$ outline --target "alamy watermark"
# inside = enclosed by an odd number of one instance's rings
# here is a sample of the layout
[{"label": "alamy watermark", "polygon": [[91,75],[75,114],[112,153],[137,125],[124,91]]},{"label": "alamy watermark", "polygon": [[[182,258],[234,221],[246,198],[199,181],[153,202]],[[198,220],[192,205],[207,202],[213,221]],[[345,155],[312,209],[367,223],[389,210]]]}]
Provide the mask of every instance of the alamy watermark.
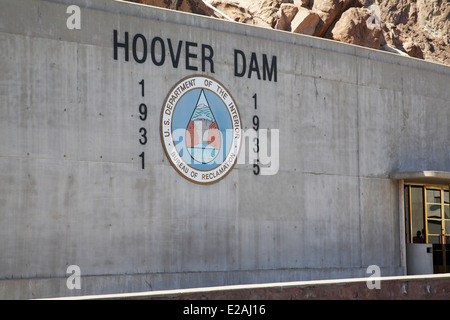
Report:
[{"label": "alamy watermark", "polygon": [[369,290],[376,289],[381,289],[381,280],[380,282],[381,272],[380,267],[376,265],[369,265],[366,271],[367,274],[371,274],[368,278],[366,282],[367,287]]},{"label": "alamy watermark", "polygon": [[66,285],[69,290],[77,289],[81,289],[81,270],[79,266],[77,265],[71,265],[67,267],[66,273],[71,275],[67,278],[66,283]]},{"label": "alamy watermark", "polygon": [[371,16],[366,20],[366,24],[369,30],[377,29],[381,29],[381,18],[380,20],[381,15],[381,11],[378,5],[376,4],[372,4],[372,5],[368,7],[369,11],[371,14]]},{"label": "alamy watermark", "polygon": [[67,7],[66,12],[66,13],[71,15],[66,19],[66,25],[69,30],[80,29],[81,29],[81,12],[80,7],[79,7],[75,5],[71,5]]}]

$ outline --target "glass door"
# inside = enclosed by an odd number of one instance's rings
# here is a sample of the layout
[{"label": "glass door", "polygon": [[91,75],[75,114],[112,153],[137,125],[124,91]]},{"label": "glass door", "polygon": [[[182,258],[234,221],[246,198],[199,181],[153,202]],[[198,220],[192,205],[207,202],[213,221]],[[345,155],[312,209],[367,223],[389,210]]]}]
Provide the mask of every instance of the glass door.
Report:
[{"label": "glass door", "polygon": [[439,186],[419,184],[407,184],[405,187],[405,207],[406,237],[408,243],[427,243],[433,245],[433,263],[434,273],[443,273],[450,272],[450,218],[449,195],[449,188],[446,186]]},{"label": "glass door", "polygon": [[437,273],[450,272],[450,222],[449,199],[449,191],[440,188],[426,187],[425,197],[426,237],[426,243],[433,244],[433,258],[434,272]]}]

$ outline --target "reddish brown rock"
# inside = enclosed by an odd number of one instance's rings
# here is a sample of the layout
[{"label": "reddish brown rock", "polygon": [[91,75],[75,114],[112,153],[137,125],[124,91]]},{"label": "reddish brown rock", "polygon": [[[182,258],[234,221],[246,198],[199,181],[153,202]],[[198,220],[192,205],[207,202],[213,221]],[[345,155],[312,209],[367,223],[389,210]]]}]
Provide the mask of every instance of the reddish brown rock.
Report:
[{"label": "reddish brown rock", "polygon": [[297,33],[309,35],[313,35],[320,20],[319,15],[312,11],[305,8],[300,8],[298,12],[291,23],[291,28],[292,32]]},{"label": "reddish brown rock", "polygon": [[362,8],[351,8],[344,12],[333,28],[330,33],[332,37],[332,39],[344,42],[363,46],[375,49],[379,49],[383,41],[383,33],[381,29],[374,27],[371,28],[368,21],[371,16],[368,9]]},{"label": "reddish brown rock", "polygon": [[419,45],[415,44],[412,40],[409,40],[403,43],[403,47],[407,54],[412,57],[423,59],[424,57],[422,50]]},{"label": "reddish brown rock", "polygon": [[275,26],[277,22],[277,14],[279,10],[278,7],[274,6],[267,6],[269,7],[264,7],[256,11],[253,15],[255,18],[261,20],[261,22],[266,24],[271,27],[275,27]]},{"label": "reddish brown rock", "polygon": [[[382,48],[391,48],[391,52],[401,52],[417,58],[422,58],[426,60],[450,65],[450,6],[447,0],[274,0],[205,0],[208,4],[212,4],[217,10],[212,9],[201,0],[127,0],[129,1],[219,18],[225,18],[219,11],[234,21],[264,27],[297,32],[321,37],[325,37],[376,48],[379,41]],[[366,29],[363,23],[355,24],[362,17],[341,17],[351,8],[368,8],[370,16],[366,21]],[[313,33],[310,28],[315,22],[316,17],[309,12],[312,11],[319,18]],[[374,12],[378,12],[377,20],[374,17]],[[378,34],[380,28],[383,34]]]},{"label": "reddish brown rock", "polygon": [[187,12],[210,16],[213,15],[213,10],[200,0],[127,0],[129,1],[149,5],[170,9]]},{"label": "reddish brown rock", "polygon": [[310,2],[312,2],[312,0],[310,1],[311,0],[293,0],[292,3],[298,7],[303,7],[307,8],[310,4]]},{"label": "reddish brown rock", "polygon": [[275,28],[279,30],[283,30],[290,31],[291,29],[291,22],[297,13],[299,9],[299,7],[294,4],[288,3],[283,3],[280,7],[280,8],[277,14],[277,18],[278,20],[276,24]]},{"label": "reddish brown rock", "polygon": [[357,5],[357,0],[314,0],[314,3],[312,7],[312,10],[317,13],[320,19],[315,31],[314,35],[321,37],[325,35],[325,34],[329,28],[343,12],[349,8],[349,7]]},{"label": "reddish brown rock", "polygon": [[237,22],[252,24],[253,18],[249,10],[231,1],[217,0],[213,0],[215,1],[210,1],[210,4],[221,12],[222,12],[233,20]]},{"label": "reddish brown rock", "polygon": [[[423,58],[426,60],[450,65],[450,6],[448,1],[436,0],[391,0],[389,1],[382,1],[379,5],[381,12],[381,19],[387,43],[391,46],[405,51],[412,55],[420,57],[419,48],[422,52]],[[370,1],[368,0],[359,0],[362,1]]]}]

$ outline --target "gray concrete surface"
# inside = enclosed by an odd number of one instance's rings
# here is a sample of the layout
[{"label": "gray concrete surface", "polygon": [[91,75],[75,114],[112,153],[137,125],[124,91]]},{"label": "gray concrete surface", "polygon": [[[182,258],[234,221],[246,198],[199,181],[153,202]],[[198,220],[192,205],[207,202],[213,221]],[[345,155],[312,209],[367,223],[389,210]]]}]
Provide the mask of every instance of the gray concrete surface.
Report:
[{"label": "gray concrete surface", "polygon": [[[450,67],[322,39],[265,29],[188,14],[111,0],[88,1],[0,0],[0,102],[0,297],[18,299],[155,290],[250,283],[357,277],[365,277],[368,265],[379,265],[383,276],[401,275],[405,267],[400,257],[405,248],[401,245],[397,181],[388,178],[394,172],[435,170],[450,171]],[[196,185],[182,178],[171,166],[163,150],[160,137],[160,112],[167,93],[182,78],[195,74],[208,75],[225,85],[236,101],[244,128],[252,128],[252,115],[259,115],[261,128],[279,129],[279,170],[275,175],[253,176],[252,163],[240,163],[220,182],[209,186]],[[133,36],[140,33],[150,42],[159,36],[166,44],[165,64],[156,66],[149,55],[144,63],[136,63],[130,49],[128,62],[122,48],[118,48],[118,59],[114,59],[114,29],[122,42],[128,31],[131,48]],[[277,57],[277,81],[258,80],[254,72],[250,78],[234,76],[234,49],[242,50],[248,59],[253,51],[261,64],[263,54]],[[167,38],[174,43],[190,41],[198,44],[194,52],[200,57],[202,43],[214,48],[214,73],[208,66],[203,73],[200,58],[189,61],[197,70],[186,69],[185,53],[182,49],[178,67],[174,69],[169,55]],[[138,143],[140,125],[138,107],[141,102],[148,104],[149,114],[146,123],[148,143],[144,147]],[[66,25],[68,4],[81,7],[81,30],[69,30]],[[68,265],[79,265],[81,272],[81,289],[67,289]],[[140,97],[140,79],[146,80],[145,98]],[[145,170],[141,169],[139,154],[146,150]],[[257,112],[253,107],[255,93],[259,96]]]}]

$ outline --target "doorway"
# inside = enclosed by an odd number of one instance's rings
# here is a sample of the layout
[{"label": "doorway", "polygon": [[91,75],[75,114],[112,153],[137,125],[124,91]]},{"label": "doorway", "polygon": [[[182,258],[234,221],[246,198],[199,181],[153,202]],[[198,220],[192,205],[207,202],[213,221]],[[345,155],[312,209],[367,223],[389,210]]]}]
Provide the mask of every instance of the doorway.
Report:
[{"label": "doorway", "polygon": [[449,195],[449,190],[448,186],[412,184],[405,184],[405,209],[406,231],[407,243],[423,243],[432,244],[433,262],[433,273],[445,273],[450,272],[450,218]]}]

